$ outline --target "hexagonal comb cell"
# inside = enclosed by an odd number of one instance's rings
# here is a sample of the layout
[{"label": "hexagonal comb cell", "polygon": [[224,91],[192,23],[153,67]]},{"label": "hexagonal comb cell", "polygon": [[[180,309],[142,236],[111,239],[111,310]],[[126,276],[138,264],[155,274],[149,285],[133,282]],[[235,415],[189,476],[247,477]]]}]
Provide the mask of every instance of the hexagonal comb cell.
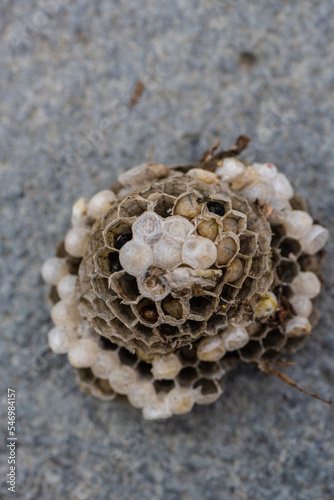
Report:
[{"label": "hexagonal comb cell", "polygon": [[137,302],[139,297],[139,293],[136,278],[123,271],[124,272],[120,272],[113,274],[110,278],[110,288],[122,299],[126,302],[132,303],[133,302]]},{"label": "hexagonal comb cell", "polygon": [[143,198],[136,196],[129,196],[120,203],[118,211],[118,217],[137,217],[143,214],[147,210],[148,206],[148,201]]},{"label": "hexagonal comb cell", "polygon": [[180,371],[176,378],[176,380],[180,386],[190,387],[189,386],[193,384],[191,383],[194,381],[198,378],[198,374],[197,370],[193,367],[186,367],[181,370]]},{"label": "hexagonal comb cell", "polygon": [[104,230],[103,233],[105,245],[112,249],[120,250],[124,244],[132,238],[132,222],[122,219],[116,219],[109,224]]},{"label": "hexagonal comb cell", "polygon": [[163,312],[165,316],[170,316],[176,320],[182,320],[184,315],[184,310],[182,302],[178,298],[174,298],[170,295],[163,300],[161,304]]},{"label": "hexagonal comb cell", "polygon": [[112,251],[108,248],[104,247],[97,252],[94,256],[94,260],[96,271],[103,277],[107,278],[113,273],[123,270],[119,260],[119,255],[117,251]]},{"label": "hexagonal comb cell", "polygon": [[154,382],[154,386],[157,393],[167,393],[171,391],[175,386],[175,382],[172,380],[155,380]]},{"label": "hexagonal comb cell", "polygon": [[137,319],[130,306],[125,304],[124,303],[124,302],[118,299],[112,301],[109,307],[117,318],[130,328],[131,328],[137,323]]},{"label": "hexagonal comb cell", "polygon": [[242,233],[239,238],[240,244],[240,254],[247,256],[253,256],[257,250],[258,246],[257,245],[257,240],[258,238],[257,234],[247,230]]},{"label": "hexagonal comb cell", "polygon": [[274,349],[278,350],[284,346],[286,342],[286,337],[277,329],[273,329],[275,330],[270,330],[262,340],[263,346],[265,350]]},{"label": "hexagonal comb cell", "polygon": [[260,358],[264,351],[261,341],[254,340],[250,340],[246,346],[239,351],[240,356],[243,361],[247,362],[251,362]]},{"label": "hexagonal comb cell", "polygon": [[245,215],[240,212],[238,212],[234,210],[232,210],[223,220],[223,230],[225,231],[229,231],[234,232],[239,235],[242,232],[246,230],[247,224],[247,219]]},{"label": "hexagonal comb cell", "polygon": [[110,298],[114,296],[116,296],[116,292],[108,287],[108,279],[100,276],[95,276],[97,277],[92,278],[91,282],[96,295],[102,299],[108,300]]},{"label": "hexagonal comb cell", "polygon": [[281,253],[281,257],[291,258],[291,257],[299,255],[301,251],[301,247],[300,243],[296,239],[288,238],[284,238],[280,245]]},{"label": "hexagonal comb cell", "polygon": [[175,203],[176,198],[172,196],[166,194],[162,194],[157,197],[157,200],[154,205],[154,211],[161,217],[165,218],[170,216],[172,212],[173,207]]},{"label": "hexagonal comb cell", "polygon": [[255,278],[259,277],[264,273],[270,269],[271,264],[269,255],[258,255],[253,257],[251,267],[249,273],[250,277],[254,277]]},{"label": "hexagonal comb cell", "polygon": [[209,380],[205,378],[201,378],[194,383],[194,389],[199,389],[200,395],[196,400],[197,404],[209,404],[213,402],[218,398],[222,391],[217,384],[213,380]]},{"label": "hexagonal comb cell", "polygon": [[217,299],[205,297],[204,295],[199,297],[194,297],[189,300],[190,314],[193,319],[209,319],[212,314],[216,309]]},{"label": "hexagonal comb cell", "polygon": [[297,263],[293,261],[286,259],[282,259],[276,268],[276,271],[280,280],[283,284],[291,283],[292,279],[297,275],[299,271],[299,267]]},{"label": "hexagonal comb cell", "polygon": [[148,299],[143,299],[137,304],[133,306],[133,311],[134,309],[135,314],[143,324],[148,326],[157,324],[159,320],[159,315],[156,304],[152,301]]}]

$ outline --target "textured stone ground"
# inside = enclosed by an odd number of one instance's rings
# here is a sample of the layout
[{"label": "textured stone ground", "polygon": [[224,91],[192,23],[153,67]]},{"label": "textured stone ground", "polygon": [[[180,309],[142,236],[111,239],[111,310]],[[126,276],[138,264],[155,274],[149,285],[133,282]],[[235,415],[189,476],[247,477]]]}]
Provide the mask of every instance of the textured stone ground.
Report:
[{"label": "textured stone ground", "polygon": [[[329,500],[334,499],[333,412],[331,408],[251,368],[229,374],[225,395],[212,406],[196,407],[191,414],[161,422],[144,422],[139,411],[114,403],[102,403],[78,391],[66,358],[49,353],[45,337],[51,326],[46,294],[39,272],[42,261],[53,254],[53,246],[69,225],[71,205],[80,195],[88,196],[110,184],[118,173],[147,159],[153,145],[155,160],[168,163],[194,160],[219,138],[226,147],[242,132],[253,138],[247,157],[275,163],[292,181],[295,187],[308,199],[312,214],[333,231],[334,187],[333,165],[334,103],[333,40],[330,36],[334,8],[332,2],[260,0],[256,2],[179,0],[170,2],[61,0],[39,2],[31,0],[1,0],[0,93],[1,273],[0,277],[1,343],[1,426],[4,445],[6,434],[6,395],[8,385],[17,391],[18,462],[17,497],[27,499],[51,499],[256,500]],[[325,271],[326,282],[319,303],[321,318],[307,346],[295,356],[296,364],[285,372],[303,386],[330,398],[333,385],[333,242],[329,242]],[[129,99],[138,79],[147,86],[135,107],[129,109]],[[1,498],[10,498],[4,483],[8,468],[5,450],[1,458]]]}]

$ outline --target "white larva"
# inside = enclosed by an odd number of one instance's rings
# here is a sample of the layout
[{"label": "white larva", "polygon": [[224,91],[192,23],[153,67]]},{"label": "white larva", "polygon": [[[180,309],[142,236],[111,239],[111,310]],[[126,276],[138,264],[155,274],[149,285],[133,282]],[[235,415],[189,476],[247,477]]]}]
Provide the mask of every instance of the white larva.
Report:
[{"label": "white larva", "polygon": [[51,349],[54,353],[61,354],[67,353],[77,338],[77,334],[75,330],[71,328],[58,327],[54,327],[49,331],[48,336],[48,343]]},{"label": "white larva", "polygon": [[200,202],[197,195],[193,193],[186,195],[179,199],[175,207],[174,212],[175,215],[179,215],[184,217],[193,218],[200,214],[202,207],[203,203]]},{"label": "white larva", "polygon": [[194,404],[194,400],[192,392],[189,388],[181,387],[175,387],[168,393],[166,397],[167,403],[172,413],[177,415],[182,414],[188,413],[192,408]]},{"label": "white larva", "polygon": [[225,329],[222,334],[225,348],[226,348],[226,351],[232,351],[243,348],[248,342],[249,340],[249,335],[245,327],[238,326],[234,327],[232,326]]},{"label": "white larva", "polygon": [[229,181],[241,174],[245,172],[246,168],[244,164],[238,160],[234,158],[226,158],[223,162],[222,166],[218,167],[216,170],[216,174],[221,177],[223,181]]},{"label": "white larva", "polygon": [[255,201],[257,199],[265,201],[269,199],[271,197],[272,191],[271,186],[268,184],[264,182],[257,182],[252,185],[246,188],[242,191],[243,195],[249,200],[251,201]]},{"label": "white larva", "polygon": [[238,250],[238,247],[236,242],[235,239],[229,236],[226,236],[219,241],[217,245],[217,261],[218,265],[223,265],[228,263],[236,254]]},{"label": "white larva", "polygon": [[72,345],[68,352],[68,359],[71,365],[76,368],[88,368],[92,366],[96,359],[98,355],[100,349],[98,345],[94,340],[88,339],[79,339]]},{"label": "white larva", "polygon": [[270,163],[261,164],[259,163],[254,163],[253,166],[259,173],[261,177],[264,181],[270,181],[274,178],[275,178],[278,172],[276,166]]},{"label": "white larva", "polygon": [[121,365],[111,372],[108,379],[111,386],[117,394],[125,395],[129,394],[137,380],[137,374],[135,370],[130,367],[126,365]]},{"label": "white larva", "polygon": [[70,230],[67,234],[65,238],[65,249],[71,256],[76,257],[83,257],[86,249],[87,244],[89,240],[90,232],[89,230],[82,227],[78,227]]},{"label": "white larva", "polygon": [[311,333],[311,325],[308,320],[307,318],[300,316],[295,316],[295,317],[288,321],[287,325],[286,326],[286,334],[290,337],[301,337],[307,335]]},{"label": "white larva", "polygon": [[63,277],[67,275],[69,271],[68,270],[68,266],[64,258],[53,257],[45,261],[42,266],[41,273],[44,281],[52,285],[57,285]]},{"label": "white larva", "polygon": [[143,409],[143,415],[144,419],[151,420],[168,418],[173,414],[169,406],[167,401],[166,394],[163,393],[156,396],[154,400]]},{"label": "white larva", "polygon": [[196,387],[193,391],[193,396],[196,403],[201,405],[210,404],[217,400],[221,394],[222,393],[222,389],[216,387],[214,391],[208,393],[202,392],[202,391],[201,387]]},{"label": "white larva", "polygon": [[295,294],[305,296],[311,299],[316,297],[320,292],[321,288],[321,284],[317,276],[311,271],[305,272],[300,272],[294,279],[291,284],[291,287]]},{"label": "white larva", "polygon": [[301,240],[302,250],[307,254],[312,255],[316,254],[320,250],[321,250],[328,240],[329,238],[329,231],[325,228],[320,225],[314,224],[310,229],[303,237]]},{"label": "white larva", "polygon": [[85,198],[80,198],[80,199],[76,201],[72,208],[72,212],[71,223],[73,227],[86,227],[87,203]]},{"label": "white larva", "polygon": [[70,302],[74,300],[77,294],[76,286],[78,281],[78,277],[72,274],[68,274],[62,278],[59,282],[57,286],[57,292],[60,298],[61,299]]},{"label": "white larva", "polygon": [[153,361],[152,373],[156,379],[174,379],[177,375],[182,367],[181,363],[178,358],[175,354],[169,354],[167,355],[156,356]]},{"label": "white larva", "polygon": [[77,308],[77,304],[73,302],[65,302],[64,300],[60,300],[52,307],[51,312],[51,317],[53,321],[56,326],[65,327],[69,326],[74,328],[78,324],[79,318],[79,313]]},{"label": "white larva", "polygon": [[217,250],[213,242],[207,238],[200,236],[190,236],[186,241],[183,246],[182,257],[183,262],[188,265],[195,269],[207,269],[211,267],[216,260],[217,256]]},{"label": "white larva", "polygon": [[94,195],[90,200],[87,207],[87,211],[90,216],[96,219],[103,216],[111,207],[113,202],[116,198],[115,194],[110,190],[103,190]]},{"label": "white larva", "polygon": [[244,264],[242,260],[237,257],[229,264],[229,265],[226,270],[225,278],[228,283],[233,283],[240,279],[243,275],[244,271]]},{"label": "white larva", "polygon": [[210,219],[202,221],[197,227],[198,234],[206,238],[208,238],[212,241],[214,241],[218,235],[219,227],[217,223],[214,219]]},{"label": "white larva", "polygon": [[119,256],[120,261],[121,265],[126,272],[133,276],[138,276],[142,274],[153,262],[153,253],[151,247],[147,244],[140,241],[130,240],[121,248]]},{"label": "white larva", "polygon": [[239,225],[238,221],[230,217],[228,217],[224,219],[222,223],[223,223],[223,229],[224,231],[228,231],[236,233],[238,233],[239,229]]},{"label": "white larva", "polygon": [[210,171],[198,168],[193,169],[189,170],[187,174],[202,182],[209,184],[216,184],[220,182],[218,175]]},{"label": "white larva", "polygon": [[96,377],[105,379],[109,377],[111,371],[118,367],[119,367],[120,363],[119,358],[116,352],[109,350],[100,350],[97,357],[91,367],[93,373]]},{"label": "white larva", "polygon": [[293,307],[295,311],[298,316],[306,317],[306,318],[310,316],[311,313],[313,308],[313,304],[311,300],[307,297],[304,295],[293,295],[289,300],[290,303]]},{"label": "white larva", "polygon": [[158,267],[168,270],[172,270],[182,262],[182,248],[181,244],[167,238],[163,238],[154,245],[153,250],[153,264]]},{"label": "white larva", "polygon": [[283,173],[278,173],[275,178],[273,178],[272,182],[272,186],[275,192],[276,196],[288,200],[293,197],[294,191],[290,182]]},{"label": "white larva", "polygon": [[184,243],[189,235],[193,233],[195,229],[194,225],[188,220],[180,216],[171,216],[164,221],[162,230],[165,237],[173,240],[180,243]]},{"label": "white larva", "polygon": [[217,361],[223,357],[226,353],[226,349],[224,341],[221,335],[215,335],[217,336],[203,338],[199,343],[197,349],[197,356],[199,360],[213,362]]},{"label": "white larva", "polygon": [[274,293],[272,292],[268,292],[264,294],[263,294],[261,298],[257,304],[255,310],[255,317],[261,319],[266,318],[271,316],[277,311],[278,305],[277,299]]},{"label": "white larva", "polygon": [[302,238],[305,234],[309,232],[311,228],[313,223],[313,219],[307,212],[299,210],[294,210],[289,213],[284,222],[284,226],[287,236],[297,239]]},{"label": "white larva", "polygon": [[153,384],[149,381],[142,380],[138,380],[131,389],[127,396],[130,403],[133,407],[138,408],[143,408],[149,405],[155,401],[156,393]]},{"label": "white larva", "polygon": [[133,230],[133,238],[146,244],[151,245],[155,244],[162,236],[162,222],[159,216],[153,212],[146,212],[137,219],[133,225],[132,232]]}]

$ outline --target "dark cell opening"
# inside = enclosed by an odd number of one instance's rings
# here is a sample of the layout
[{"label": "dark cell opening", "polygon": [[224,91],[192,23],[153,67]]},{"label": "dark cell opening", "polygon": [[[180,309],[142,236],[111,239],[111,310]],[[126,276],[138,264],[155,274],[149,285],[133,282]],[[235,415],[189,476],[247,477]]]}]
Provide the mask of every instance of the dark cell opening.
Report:
[{"label": "dark cell opening", "polygon": [[304,344],[307,337],[308,336],[304,336],[302,337],[294,338],[290,338],[288,339],[284,350],[290,352],[294,352],[297,350]]},{"label": "dark cell opening", "polygon": [[249,343],[246,346],[240,350],[243,359],[247,361],[252,361],[252,360],[257,358],[261,355],[262,351],[261,343],[255,340],[247,342]]},{"label": "dark cell opening", "polygon": [[219,365],[216,363],[201,361],[198,366],[199,371],[201,375],[205,376],[209,376],[209,377],[215,374],[219,368]]},{"label": "dark cell opening", "polygon": [[183,347],[179,350],[179,353],[182,359],[183,360],[188,363],[195,362],[197,362],[196,349],[191,347],[192,346],[188,345]]},{"label": "dark cell opening", "polygon": [[132,231],[131,233],[127,233],[119,234],[114,237],[114,248],[120,250],[124,245],[126,243],[132,239]]},{"label": "dark cell opening", "polygon": [[133,354],[123,347],[122,347],[119,352],[119,356],[122,363],[129,366],[133,366],[137,361],[137,356],[134,354]]},{"label": "dark cell opening", "polygon": [[123,269],[120,263],[118,254],[114,252],[108,254],[109,264],[109,269],[111,273],[117,272]]},{"label": "dark cell opening", "polygon": [[187,367],[182,369],[179,373],[177,377],[177,380],[181,386],[189,386],[190,383],[198,377],[197,370],[191,367]]},{"label": "dark cell opening", "polygon": [[83,369],[79,369],[78,371],[80,378],[81,381],[84,382],[88,383],[94,381],[95,379],[95,377],[91,369],[89,368],[85,368]]},{"label": "dark cell opening", "polygon": [[175,202],[175,198],[171,196],[166,195],[162,195],[158,200],[154,210],[157,214],[164,218],[170,216]]},{"label": "dark cell opening", "polygon": [[216,394],[218,391],[216,386],[213,381],[203,378],[199,380],[194,384],[194,388],[200,387],[203,395]]},{"label": "dark cell opening", "polygon": [[177,336],[179,332],[179,329],[175,326],[170,325],[163,323],[165,324],[162,324],[158,327],[161,334],[162,335],[166,337],[170,337]]},{"label": "dark cell opening", "polygon": [[137,370],[141,376],[141,377],[145,378],[150,379],[152,378],[152,374],[151,371],[152,365],[141,360],[137,367]]},{"label": "dark cell opening", "polygon": [[209,211],[219,216],[223,216],[225,213],[225,209],[223,205],[223,204],[220,203],[215,201],[211,201],[207,203],[207,207]]},{"label": "dark cell opening", "polygon": [[115,350],[119,347],[114,343],[112,342],[108,339],[106,337],[100,336],[99,339],[99,343],[104,350]]},{"label": "dark cell opening", "polygon": [[297,274],[298,274],[299,268],[297,263],[292,261],[282,259],[280,265],[278,265],[276,269],[277,273],[278,276],[283,283],[290,283]]},{"label": "dark cell opening", "polygon": [[263,340],[263,345],[265,349],[274,348],[278,348],[282,346],[285,342],[285,338],[281,333],[279,330],[272,330],[268,332],[266,336]]},{"label": "dark cell opening", "polygon": [[154,386],[156,390],[158,393],[161,392],[167,393],[172,389],[174,388],[175,384],[173,380],[155,380],[154,382]]},{"label": "dark cell opening", "polygon": [[282,257],[286,257],[289,258],[290,254],[297,255],[298,255],[301,249],[301,245],[300,244],[297,240],[290,238],[286,238],[281,244],[281,253]]},{"label": "dark cell opening", "polygon": [[267,360],[272,360],[276,358],[279,354],[279,351],[274,349],[270,349],[264,353],[262,357],[262,359]]},{"label": "dark cell opening", "polygon": [[199,296],[201,297],[195,297],[191,298],[189,302],[190,306],[191,313],[196,314],[201,316],[205,316],[210,310],[214,309],[214,306],[213,301],[203,296]]}]

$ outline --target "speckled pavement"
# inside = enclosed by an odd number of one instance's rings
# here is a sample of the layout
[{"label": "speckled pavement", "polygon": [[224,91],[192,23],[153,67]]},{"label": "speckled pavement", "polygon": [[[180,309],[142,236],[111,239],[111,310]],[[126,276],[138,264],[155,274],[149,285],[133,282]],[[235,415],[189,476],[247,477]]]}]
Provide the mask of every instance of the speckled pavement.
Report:
[{"label": "speckled pavement", "polygon": [[[289,178],[297,190],[307,198],[311,214],[333,232],[334,203],[333,142],[334,133],[333,2],[215,1],[184,0],[165,2],[89,0],[2,0],[0,7],[0,139],[0,170],[1,202],[0,241],[1,381],[0,404],[3,453],[0,459],[1,499],[16,496],[7,490],[7,387],[16,390],[17,435],[16,497],[21,499],[118,500],[334,500],[333,409],[250,367],[229,374],[224,396],[210,406],[198,406],[189,414],[158,422],[142,421],[141,412],[123,404],[102,402],[80,392],[65,356],[51,354],[46,340],[51,324],[47,300],[48,287],[41,282],[40,269],[42,261],[53,255],[54,245],[69,226],[71,206],[81,196],[87,197],[111,184],[119,173],[148,159],[152,146],[154,160],[169,164],[194,161],[219,138],[225,148],[232,144],[241,132],[253,140],[243,157],[276,164]],[[285,369],[286,374],[305,388],[333,398],[333,280],[333,241],[328,242],[324,272],[325,282],[319,303],[320,320],[306,347],[294,356],[295,365]],[[130,107],[132,93],[140,80],[145,87],[136,104]]]}]

